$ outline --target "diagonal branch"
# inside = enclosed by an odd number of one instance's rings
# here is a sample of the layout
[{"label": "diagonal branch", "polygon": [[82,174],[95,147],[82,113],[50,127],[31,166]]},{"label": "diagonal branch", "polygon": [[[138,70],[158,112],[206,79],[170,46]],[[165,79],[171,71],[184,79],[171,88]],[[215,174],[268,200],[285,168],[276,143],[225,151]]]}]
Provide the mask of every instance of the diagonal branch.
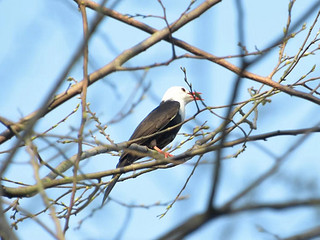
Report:
[{"label": "diagonal branch", "polygon": [[[299,97],[310,101],[320,105],[320,99],[315,97],[310,94],[295,90],[288,86],[282,85],[268,77],[259,76],[248,71],[242,71],[242,69],[234,65],[227,61],[196,47],[176,38],[169,39],[168,35],[164,40],[170,43],[173,42],[177,46],[197,56],[202,57],[219,65],[229,70],[242,77],[247,78],[266,85],[277,89],[286,93],[290,95]],[[88,0],[83,0],[84,4],[88,7],[94,10],[101,10],[102,13],[110,17],[135,27],[148,33],[153,34],[158,30],[145,24],[127,16],[123,15],[116,11],[106,8],[102,7],[98,4],[92,1]],[[303,16],[309,16],[311,11],[315,11],[320,4],[319,1],[312,6],[310,8]],[[277,46],[286,39],[280,38],[273,43],[272,43],[270,48]],[[297,22],[299,23],[303,21],[305,17],[303,17]],[[292,27],[292,31],[299,25],[297,24]],[[176,29],[172,29],[173,32]]]},{"label": "diagonal branch", "polygon": [[[108,64],[89,75],[88,78],[89,79],[88,86],[109,74],[110,74],[116,71],[126,62],[135,56],[141,53],[155,44],[159,42],[164,39],[168,39],[169,34],[176,31],[194,19],[198,17],[210,8],[222,0],[209,0],[199,5],[197,8],[196,8],[183,16],[177,20],[177,21],[170,25],[170,30],[166,27],[163,29],[158,31],[154,29],[153,33],[151,36],[140,43],[124,51],[118,56]],[[83,88],[84,80],[74,85],[66,92],[57,95],[47,108],[42,111],[41,114],[42,117],[51,111],[76,95],[80,94]],[[26,123],[31,120],[35,116],[39,115],[38,110],[21,119],[18,124],[11,125],[9,129],[0,134],[0,144],[1,144],[9,139],[13,136],[15,131],[18,132],[22,131]],[[105,11],[110,12],[115,12],[115,11],[102,7],[98,4],[94,3],[90,1],[80,1],[84,6],[89,7],[88,4],[92,4],[95,6],[95,10],[104,14],[107,15]],[[118,14],[122,16],[127,20],[131,18]],[[12,132],[11,128],[15,129]]]},{"label": "diagonal branch", "polygon": [[[320,199],[307,199],[309,200],[292,201],[287,202],[258,204],[246,205],[242,207],[236,208],[231,208],[217,209],[214,211],[209,212],[207,211],[197,214],[196,214],[185,221],[178,226],[173,228],[173,229],[157,239],[166,240],[168,239],[173,240],[184,239],[184,237],[188,235],[204,225],[217,218],[223,216],[245,212],[251,211],[255,211],[267,209],[281,210],[285,210],[294,208],[299,207],[312,207],[320,205]],[[304,236],[315,236],[314,233],[319,233],[319,226],[312,231],[310,229],[310,235],[307,235],[307,231]],[[297,240],[302,238],[287,238],[285,239],[290,240]],[[308,238],[303,238],[304,239],[310,239]]]}]

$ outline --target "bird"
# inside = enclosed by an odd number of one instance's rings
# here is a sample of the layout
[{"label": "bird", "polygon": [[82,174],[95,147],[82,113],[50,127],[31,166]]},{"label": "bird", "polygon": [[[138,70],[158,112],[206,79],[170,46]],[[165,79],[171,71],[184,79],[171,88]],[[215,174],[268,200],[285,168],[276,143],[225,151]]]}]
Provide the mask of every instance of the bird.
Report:
[{"label": "bird", "polygon": [[[180,86],[172,86],[164,94],[160,104],[145,117],[137,127],[129,139],[129,141],[150,135],[164,130],[183,122],[185,118],[185,106],[193,100],[202,100],[199,92],[191,92]],[[160,153],[164,154],[165,158],[172,155],[161,150],[166,146],[173,141],[182,126],[180,124],[179,126],[152,136],[137,140],[135,143],[139,145],[148,147],[150,149],[154,149]],[[121,155],[116,168],[126,167],[144,156],[134,154],[131,152],[124,151]],[[122,174],[114,174],[104,194],[104,195],[101,207],[108,197],[111,191]]]}]

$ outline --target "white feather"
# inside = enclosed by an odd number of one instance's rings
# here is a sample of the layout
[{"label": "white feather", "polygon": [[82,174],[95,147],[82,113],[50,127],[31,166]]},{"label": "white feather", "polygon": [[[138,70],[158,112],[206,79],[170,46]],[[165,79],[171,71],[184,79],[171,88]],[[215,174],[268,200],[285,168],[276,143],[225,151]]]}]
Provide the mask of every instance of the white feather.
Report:
[{"label": "white feather", "polygon": [[166,101],[170,100],[179,102],[180,103],[180,107],[179,112],[182,118],[182,122],[185,118],[185,106],[190,102],[194,99],[193,98],[190,94],[190,92],[183,87],[179,86],[173,86],[168,89],[163,96],[162,101]]}]

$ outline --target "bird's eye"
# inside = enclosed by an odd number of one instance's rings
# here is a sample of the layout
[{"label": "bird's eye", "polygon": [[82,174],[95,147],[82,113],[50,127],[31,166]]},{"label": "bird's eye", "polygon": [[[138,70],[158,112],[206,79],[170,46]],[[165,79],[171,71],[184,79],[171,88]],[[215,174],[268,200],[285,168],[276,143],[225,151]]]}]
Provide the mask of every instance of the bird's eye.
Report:
[{"label": "bird's eye", "polygon": [[181,88],[182,91],[185,92],[186,92],[186,89],[185,88]]}]

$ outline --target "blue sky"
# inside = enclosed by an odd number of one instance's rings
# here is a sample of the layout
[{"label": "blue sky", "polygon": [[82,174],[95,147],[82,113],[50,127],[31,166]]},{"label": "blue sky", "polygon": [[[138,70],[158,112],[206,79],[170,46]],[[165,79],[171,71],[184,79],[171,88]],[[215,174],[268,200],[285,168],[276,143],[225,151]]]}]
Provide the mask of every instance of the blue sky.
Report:
[{"label": "blue sky", "polygon": [[[0,24],[2,31],[0,54],[0,114],[15,122],[37,109],[55,83],[82,40],[82,24],[81,15],[73,1],[44,1],[36,0],[22,1],[0,1]],[[184,194],[190,198],[176,204],[163,219],[159,220],[156,216],[165,211],[165,207],[156,207],[149,209],[129,209],[112,202],[84,222],[80,229],[76,229],[80,220],[86,217],[92,208],[96,207],[102,202],[98,198],[87,210],[72,218],[66,239],[113,239],[127,218],[131,219],[122,239],[151,239],[157,237],[205,208],[211,179],[211,165],[203,164],[198,167]],[[107,131],[117,143],[127,140],[136,126],[158,103],[167,88],[174,85],[184,85],[183,76],[179,66],[187,68],[188,78],[194,88],[202,93],[207,106],[219,106],[227,104],[236,76],[226,69],[205,60],[180,59],[167,66],[148,70],[144,84],[152,86],[141,104],[122,122],[109,126]],[[265,210],[257,213],[246,213],[220,219],[208,224],[187,239],[236,239],[271,239],[271,235],[259,232],[259,226],[282,237],[312,226],[316,213],[306,208],[279,212]],[[246,197],[242,202],[259,201],[282,201],[293,198],[309,197],[312,191],[319,188],[319,135],[313,135],[303,144],[275,176]],[[238,45],[237,14],[234,1],[222,1],[202,16],[175,33],[174,36],[218,56],[237,54],[239,50]],[[266,142],[248,145],[247,150],[236,159],[228,159],[224,163],[218,203],[222,204],[273,164],[274,156],[280,156],[295,142],[295,137],[277,137]],[[117,185],[110,196],[130,204],[152,204],[159,201],[167,202],[174,199],[192,170],[190,163],[171,169],[156,171]],[[263,49],[281,35],[287,20],[288,1],[266,1],[248,0],[244,2],[245,24],[245,43],[248,50]],[[318,122],[318,106],[285,94],[279,94],[272,98],[272,102],[259,108],[259,114],[257,134],[276,130],[311,127]],[[90,73],[111,61],[117,54],[147,38],[148,34],[111,19],[106,18],[89,44],[90,63]],[[138,72],[116,72],[89,87],[88,96],[91,108],[103,123],[110,121],[115,114],[115,110],[122,107],[130,93],[144,73]],[[171,56],[171,45],[161,42],[128,62],[125,66],[140,66],[168,60]],[[114,9],[124,14],[145,14],[162,15],[162,10],[157,1],[137,1],[122,1]],[[31,168],[28,164],[28,156],[24,150],[20,150],[14,159],[15,164],[8,169],[6,177],[32,184],[34,180]],[[74,109],[79,100],[75,97],[43,118],[36,127],[36,132],[42,132],[60,120]],[[50,239],[49,235],[30,219],[19,224],[16,232],[20,239]],[[82,167],[87,173],[114,168],[118,159],[107,155],[85,161]],[[248,69],[254,73],[264,76],[270,73],[277,61],[278,48]],[[166,7],[169,23],[177,19],[189,3],[188,1],[168,1],[162,1]],[[206,121],[213,129],[222,121],[204,112],[196,121],[189,122],[181,131],[190,133],[195,124]],[[307,73],[316,62],[317,55],[303,60],[287,81]],[[54,134],[65,134],[72,127],[78,128],[80,124],[80,111],[54,130]],[[311,6],[304,1],[298,0],[295,4],[292,14],[293,23]],[[42,200],[38,197],[21,201],[21,205],[31,211],[36,211],[42,208]],[[259,88],[260,84],[246,79],[242,84],[238,102],[249,98],[247,87]],[[293,55],[304,39],[307,31],[303,31],[287,47],[288,55]],[[68,75],[79,81],[82,79],[82,61],[78,62]],[[162,20],[152,18],[138,19],[160,30],[166,25]],[[66,156],[71,156],[77,152],[74,146],[66,149]],[[191,104],[187,108],[187,115],[191,116],[197,109]],[[306,19],[307,29],[311,25],[316,12]],[[10,147],[12,141],[0,146],[0,152]],[[233,154],[241,147],[227,150],[224,155]],[[52,225],[50,217],[43,215],[41,219]],[[59,92],[65,91],[69,84],[66,80]],[[204,160],[212,161],[214,154],[208,154]],[[296,189],[301,184],[300,195],[296,196]],[[53,156],[54,152],[46,151],[47,157]],[[93,12],[88,10],[89,19],[93,18]],[[231,63],[239,64],[238,60],[232,58]],[[178,54],[184,54],[183,50],[176,48]],[[313,76],[319,76],[318,66]],[[187,150],[185,146],[174,154]],[[183,138],[179,135],[173,145]],[[56,190],[47,192],[53,197]],[[89,124],[88,129],[95,129],[93,124]],[[5,130],[1,124],[0,131]]]}]

